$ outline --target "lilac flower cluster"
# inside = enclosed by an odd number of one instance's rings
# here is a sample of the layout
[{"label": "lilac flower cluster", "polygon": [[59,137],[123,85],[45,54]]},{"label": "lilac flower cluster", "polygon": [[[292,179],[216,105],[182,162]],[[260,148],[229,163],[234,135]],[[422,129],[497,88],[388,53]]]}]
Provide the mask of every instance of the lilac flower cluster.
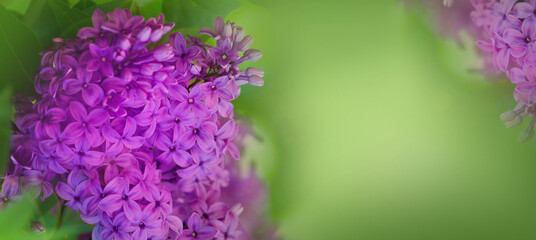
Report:
[{"label": "lilac flower cluster", "polygon": [[527,1],[505,0],[470,0],[474,8],[470,15],[474,24],[481,30],[485,37],[477,42],[478,47],[491,55],[491,59],[494,66],[506,74],[512,83],[516,85],[514,96],[518,104],[514,109],[501,115],[501,118],[505,123],[507,127],[511,127],[519,125],[525,117],[530,116],[532,119],[527,129],[523,130],[519,136],[519,141],[526,141],[532,138],[534,134],[534,127],[536,123],[536,32],[536,0]]},{"label": "lilac flower cluster", "polygon": [[[91,236],[95,239],[243,239],[247,237],[238,219],[244,207],[239,202],[223,201],[222,192],[236,177],[232,171],[234,159],[239,159],[239,150],[233,141],[239,129],[233,118],[233,106],[231,101],[240,95],[240,86],[247,83],[257,86],[263,86],[263,71],[252,67],[242,71],[238,66],[245,61],[256,61],[263,55],[259,50],[249,49],[254,38],[245,35],[244,29],[219,17],[214,21],[214,29],[202,29],[201,33],[209,35],[217,42],[216,46],[207,45],[199,38],[173,33],[169,37],[169,43],[156,46],[160,39],[173,28],[173,23],[164,23],[163,15],[146,20],[140,16],[133,16],[129,10],[117,9],[107,15],[98,9],[92,15],[93,27],[81,28],[76,39],[55,39],[56,44],[51,50],[43,53],[40,71],[35,80],[35,89],[40,94],[38,98],[18,97],[15,102],[15,124],[17,129],[12,137],[12,161],[2,185],[1,204],[15,198],[22,188],[34,187],[43,200],[54,192],[87,223],[96,225]],[[249,200],[226,196],[225,199]]]}]

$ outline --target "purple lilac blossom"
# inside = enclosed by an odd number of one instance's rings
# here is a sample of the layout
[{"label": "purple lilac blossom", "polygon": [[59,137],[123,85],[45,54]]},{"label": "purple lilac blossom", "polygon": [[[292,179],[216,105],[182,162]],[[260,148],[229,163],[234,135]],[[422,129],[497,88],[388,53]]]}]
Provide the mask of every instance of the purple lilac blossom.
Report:
[{"label": "purple lilac blossom", "polygon": [[[16,200],[22,189],[32,187],[37,189],[36,193],[43,201],[54,192],[63,200],[65,205],[80,213],[82,220],[95,226],[91,234],[93,239],[253,239],[253,228],[244,228],[240,221],[244,206],[258,207],[257,203],[264,195],[257,178],[240,179],[237,175],[235,159],[239,158],[239,147],[234,143],[239,127],[234,120],[232,101],[240,95],[240,86],[247,83],[262,87],[264,72],[255,68],[240,70],[241,62],[258,60],[263,54],[257,50],[249,49],[254,38],[245,35],[244,29],[219,17],[214,22],[214,30],[204,29],[200,33],[211,35],[217,42],[216,47],[205,44],[198,38],[175,33],[170,35],[169,42],[151,49],[146,44],[159,42],[160,38],[172,29],[174,23],[164,23],[163,15],[146,21],[140,16],[133,16],[129,10],[117,9],[107,14],[98,9],[92,17],[93,26],[80,29],[76,39],[54,39],[55,46],[44,53],[35,83],[39,96],[35,99],[18,95],[15,102],[15,132],[12,136],[11,161],[2,183],[0,207],[12,200]],[[247,198],[240,197],[239,191],[254,188]],[[250,213],[245,220],[256,224]],[[226,190],[230,185],[236,188]]]},{"label": "purple lilac blossom", "polygon": [[[529,140],[533,137],[536,124],[536,44],[536,0],[475,0],[465,1],[452,0],[443,2],[444,7],[440,6],[440,1],[423,1],[437,9],[442,7],[437,16],[443,21],[437,21],[441,24],[446,23],[441,29],[449,31],[448,26],[454,27],[456,32],[450,35],[457,38],[457,33],[462,29],[467,29],[477,39],[476,44],[482,51],[482,57],[495,69],[500,71],[506,75],[512,83],[516,85],[513,95],[518,104],[515,108],[502,114],[500,117],[507,127],[513,127],[521,124],[525,117],[531,118],[527,128],[519,134],[518,140],[522,142]],[[450,16],[451,21],[445,19],[444,16]],[[242,76],[239,81],[245,81]]]},{"label": "purple lilac blossom", "polygon": [[520,133],[518,140],[522,142],[526,141],[532,138],[534,133],[533,129],[536,124],[536,57],[535,53],[536,29],[535,0],[526,1],[506,0],[472,0],[471,3],[475,9],[470,14],[474,24],[480,31],[477,36],[479,39],[476,44],[484,52],[490,54],[489,58],[495,68],[500,70],[506,74],[512,83],[516,85],[514,93],[514,97],[518,104],[515,108],[502,114],[500,118],[504,121],[507,127],[513,127],[519,125],[526,116],[532,118],[528,127]]}]

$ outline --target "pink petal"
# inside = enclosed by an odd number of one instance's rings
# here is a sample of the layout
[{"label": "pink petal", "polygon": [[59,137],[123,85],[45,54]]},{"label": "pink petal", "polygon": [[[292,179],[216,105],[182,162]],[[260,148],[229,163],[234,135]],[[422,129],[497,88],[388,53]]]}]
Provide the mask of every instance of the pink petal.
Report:
[{"label": "pink petal", "polygon": [[111,216],[113,212],[121,208],[123,204],[122,197],[121,195],[117,194],[113,194],[107,196],[100,201],[99,206],[100,209],[106,212]]},{"label": "pink petal", "polygon": [[70,201],[74,199],[74,191],[72,187],[67,184],[63,182],[58,182],[58,183],[56,186],[56,192],[61,198],[65,200]]},{"label": "pink petal", "polygon": [[82,91],[82,96],[84,100],[87,104],[91,106],[95,106],[99,104],[102,100],[104,96],[104,92],[101,87],[100,87],[96,84],[88,84],[87,88],[83,88]]}]

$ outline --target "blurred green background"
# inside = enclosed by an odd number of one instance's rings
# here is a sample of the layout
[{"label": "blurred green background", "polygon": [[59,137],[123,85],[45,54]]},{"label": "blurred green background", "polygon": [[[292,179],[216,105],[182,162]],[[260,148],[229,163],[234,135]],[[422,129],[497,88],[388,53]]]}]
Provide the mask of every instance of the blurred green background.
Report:
[{"label": "blurred green background", "polygon": [[436,35],[424,14],[406,10],[399,2],[381,1],[282,1],[266,9],[248,5],[231,16],[256,37],[254,47],[264,50],[264,58],[259,62],[266,73],[264,88],[247,88],[236,106],[260,122],[270,134],[274,146],[276,166],[269,176],[273,215],[279,221],[281,237],[290,239],[536,239],[536,149],[533,142],[519,144],[516,139],[521,127],[507,130],[497,116],[516,105],[512,95],[513,87],[505,82],[492,84],[468,70],[476,49],[463,49],[452,41]]},{"label": "blurred green background", "polygon": [[253,159],[269,185],[271,214],[278,224],[278,235],[285,239],[536,239],[536,149],[534,142],[519,144],[516,139],[521,127],[507,130],[497,116],[516,105],[512,95],[513,87],[506,82],[490,83],[478,75],[469,73],[476,49],[462,48],[451,40],[436,35],[424,14],[406,9],[395,0],[362,1],[308,1],[304,0],[278,1],[244,0],[227,18],[244,26],[247,32],[256,38],[252,47],[263,50],[264,56],[260,61],[250,64],[266,71],[265,86],[261,88],[245,86],[241,97],[235,103],[238,111],[252,118],[263,141],[260,145],[246,153],[245,157]]}]

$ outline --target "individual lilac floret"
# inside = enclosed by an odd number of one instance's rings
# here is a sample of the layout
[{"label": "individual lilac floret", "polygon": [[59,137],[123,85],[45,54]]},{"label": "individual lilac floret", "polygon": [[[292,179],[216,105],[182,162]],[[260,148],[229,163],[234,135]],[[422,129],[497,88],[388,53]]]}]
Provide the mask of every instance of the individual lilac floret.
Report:
[{"label": "individual lilac floret", "polygon": [[186,47],[186,41],[181,33],[177,33],[170,36],[170,41],[172,42],[173,52],[176,58],[176,63],[175,68],[178,73],[183,74],[190,69],[188,69],[197,58],[201,51],[198,47],[194,46]]},{"label": "individual lilac floret", "polygon": [[231,42],[229,39],[226,39],[218,41],[217,46],[216,48],[211,48],[209,51],[210,56],[217,60],[218,63],[223,67],[227,66],[230,62],[237,60],[239,56],[237,52],[233,51]]},{"label": "individual lilac floret", "polygon": [[173,23],[164,23],[163,15],[146,21],[140,16],[133,16],[129,10],[118,9],[106,14],[99,9],[94,12],[92,18],[93,26],[80,29],[76,39],[55,39],[55,46],[44,53],[35,83],[38,98],[25,98],[18,96],[15,102],[15,132],[12,137],[11,160],[2,183],[0,207],[16,199],[24,188],[33,188],[43,201],[55,191],[65,205],[80,213],[82,221],[95,226],[91,234],[94,239],[249,239],[253,235],[244,229],[239,221],[242,208],[255,198],[226,202],[220,200],[222,192],[234,181],[239,181],[232,169],[240,155],[234,140],[238,133],[238,127],[233,118],[233,100],[240,95],[240,86],[247,83],[257,86],[263,85],[264,72],[256,68],[240,69],[241,62],[258,60],[263,54],[258,50],[249,49],[254,38],[245,35],[244,29],[219,17],[214,21],[215,30],[201,30],[217,40],[217,46],[211,46],[194,37],[185,38],[181,33],[171,34],[167,43],[151,48],[147,44],[160,42],[162,36],[171,30]]},{"label": "individual lilac floret", "polygon": [[201,221],[201,219],[197,213],[192,213],[187,223],[188,227],[185,231],[184,229],[183,232],[181,236],[181,239],[186,239],[191,240],[196,239],[202,240],[202,239],[206,240],[211,239],[216,236],[218,230],[213,227],[204,225]]},{"label": "individual lilac floret", "polygon": [[0,208],[15,197],[18,191],[19,187],[18,179],[16,176],[10,175],[12,176],[6,176],[3,180],[2,187],[2,191],[0,194]]}]

